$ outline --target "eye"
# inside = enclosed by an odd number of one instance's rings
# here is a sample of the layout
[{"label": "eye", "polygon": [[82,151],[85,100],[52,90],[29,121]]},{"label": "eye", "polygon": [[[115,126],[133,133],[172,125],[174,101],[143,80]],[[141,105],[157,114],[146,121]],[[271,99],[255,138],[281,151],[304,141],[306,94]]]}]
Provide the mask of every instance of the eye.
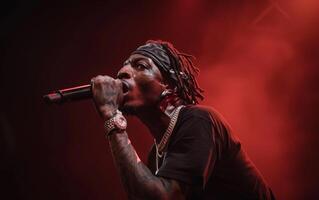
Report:
[{"label": "eye", "polygon": [[142,70],[147,69],[147,66],[145,64],[141,63],[137,63],[136,66],[136,67],[138,70]]}]

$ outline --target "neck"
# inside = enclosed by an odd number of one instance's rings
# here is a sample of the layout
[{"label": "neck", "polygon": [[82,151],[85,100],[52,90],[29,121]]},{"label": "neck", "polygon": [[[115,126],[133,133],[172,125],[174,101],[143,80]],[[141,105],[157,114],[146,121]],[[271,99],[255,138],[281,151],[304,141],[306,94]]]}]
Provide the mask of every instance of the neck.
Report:
[{"label": "neck", "polygon": [[165,95],[158,104],[151,106],[150,106],[135,108],[134,111],[128,111],[131,109],[127,109],[126,112],[127,114],[130,113],[134,115],[141,120],[141,121],[149,130],[152,135],[156,140],[159,143],[161,140],[163,135],[168,127],[171,120],[171,115],[174,110],[179,106],[183,104],[183,101],[175,94],[171,94],[169,95]]},{"label": "neck", "polygon": [[148,128],[153,136],[155,138],[157,142],[161,141],[162,137],[169,125],[171,119],[171,115],[174,110],[179,106],[183,104],[182,100],[176,95],[174,93],[173,95],[169,95],[163,98],[159,104],[153,107],[148,107],[140,110],[136,115]]},{"label": "neck", "polygon": [[150,132],[152,135],[156,140],[158,142],[160,141],[170,122],[170,116],[166,114],[165,113],[164,111],[157,107],[151,108],[150,107],[143,109],[139,110],[139,111],[136,115],[142,122],[143,124],[147,126],[150,131]]}]

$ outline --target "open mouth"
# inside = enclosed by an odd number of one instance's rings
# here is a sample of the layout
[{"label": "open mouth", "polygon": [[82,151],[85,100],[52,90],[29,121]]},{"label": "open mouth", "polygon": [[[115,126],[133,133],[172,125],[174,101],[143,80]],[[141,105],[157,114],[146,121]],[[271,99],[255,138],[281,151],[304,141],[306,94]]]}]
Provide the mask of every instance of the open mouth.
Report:
[{"label": "open mouth", "polygon": [[127,83],[124,81],[122,81],[122,85],[123,95],[125,95],[129,92],[129,88],[130,88],[128,83]]}]

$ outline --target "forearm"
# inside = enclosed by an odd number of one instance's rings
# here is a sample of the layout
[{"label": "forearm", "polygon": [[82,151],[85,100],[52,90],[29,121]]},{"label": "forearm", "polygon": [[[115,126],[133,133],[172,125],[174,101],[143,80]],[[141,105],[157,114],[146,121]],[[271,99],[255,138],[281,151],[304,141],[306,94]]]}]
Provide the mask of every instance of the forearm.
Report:
[{"label": "forearm", "polygon": [[135,199],[133,198],[141,199],[169,199],[174,196],[176,198],[178,193],[174,192],[174,188],[178,188],[177,183],[168,181],[164,179],[154,176],[148,168],[141,161],[137,154],[128,137],[127,133],[116,133],[109,136],[109,141],[114,160],[119,170],[120,175],[124,186],[130,199]]}]

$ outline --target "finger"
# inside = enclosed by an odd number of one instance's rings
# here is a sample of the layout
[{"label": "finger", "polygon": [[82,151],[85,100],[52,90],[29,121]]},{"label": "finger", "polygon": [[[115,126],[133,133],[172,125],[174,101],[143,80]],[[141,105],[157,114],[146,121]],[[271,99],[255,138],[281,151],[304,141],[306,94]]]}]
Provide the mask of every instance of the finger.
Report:
[{"label": "finger", "polygon": [[91,87],[91,91],[93,91],[94,85],[94,78],[92,78],[90,82]]},{"label": "finger", "polygon": [[122,82],[122,81],[118,79],[114,79],[115,84],[119,87],[121,88],[123,83]]},{"label": "finger", "polygon": [[94,80],[94,85],[101,85],[102,84],[104,80],[103,76],[99,75],[95,77]]},{"label": "finger", "polygon": [[93,88],[95,84],[96,86],[97,82],[98,84],[99,82],[102,77],[103,76],[99,75],[94,77],[91,79],[91,87]]},{"label": "finger", "polygon": [[99,75],[94,78],[93,79],[92,90],[95,90],[100,89],[100,90],[108,84],[105,84],[109,81],[107,81],[107,77],[105,76]]}]

